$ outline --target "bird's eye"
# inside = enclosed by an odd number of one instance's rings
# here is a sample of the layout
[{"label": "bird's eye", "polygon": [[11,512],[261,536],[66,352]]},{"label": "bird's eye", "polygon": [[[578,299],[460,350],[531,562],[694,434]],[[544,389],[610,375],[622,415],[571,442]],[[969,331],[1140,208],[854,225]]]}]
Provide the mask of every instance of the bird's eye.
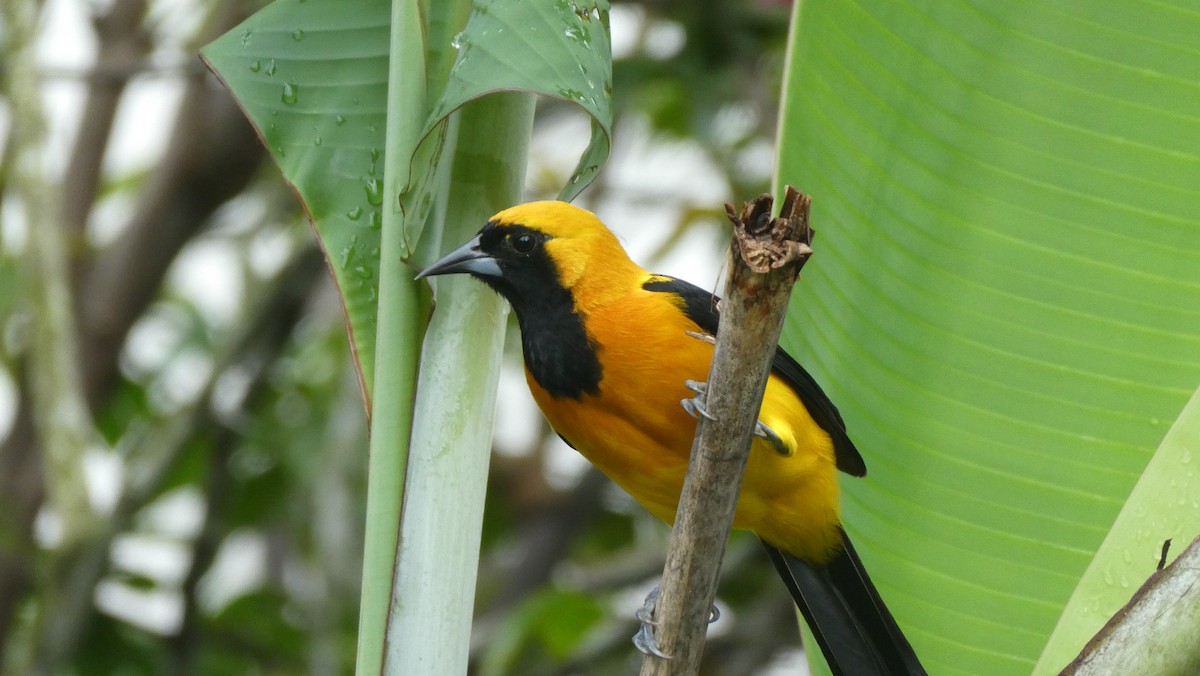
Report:
[{"label": "bird's eye", "polygon": [[509,243],[514,252],[521,255],[527,255],[533,252],[537,245],[537,238],[533,235],[529,233],[522,233],[509,237]]}]

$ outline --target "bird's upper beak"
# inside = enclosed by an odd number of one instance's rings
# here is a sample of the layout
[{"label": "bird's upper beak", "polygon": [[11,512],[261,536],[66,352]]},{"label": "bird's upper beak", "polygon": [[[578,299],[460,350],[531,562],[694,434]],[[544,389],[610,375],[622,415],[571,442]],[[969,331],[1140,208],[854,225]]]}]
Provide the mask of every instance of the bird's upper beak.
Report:
[{"label": "bird's upper beak", "polygon": [[480,237],[477,236],[430,265],[417,275],[416,279],[438,275],[458,273],[467,273],[484,277],[499,277],[503,274],[496,259],[481,250]]}]

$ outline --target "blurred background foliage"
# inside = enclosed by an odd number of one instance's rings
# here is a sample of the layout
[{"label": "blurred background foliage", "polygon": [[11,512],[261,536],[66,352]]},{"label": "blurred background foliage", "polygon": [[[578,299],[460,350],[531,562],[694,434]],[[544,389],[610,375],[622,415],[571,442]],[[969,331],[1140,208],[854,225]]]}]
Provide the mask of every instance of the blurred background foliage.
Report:
[{"label": "blurred background foliage", "polygon": [[[364,414],[346,340],[342,310],[303,212],[232,100],[195,59],[195,50],[263,5],[235,0],[15,0],[4,4],[0,28],[0,461],[0,663],[5,673],[344,673],[353,669],[367,441]],[[790,3],[754,0],[675,3],[652,0],[613,5],[615,130],[612,162],[581,201],[618,223],[635,257],[663,271],[711,285],[724,238],[719,204],[765,192],[770,181],[776,108]],[[514,351],[502,377],[472,651],[473,671],[483,674],[623,673],[633,669],[631,612],[660,573],[668,531],[561,445],[531,406]],[[725,618],[710,634],[707,673],[745,674],[785,663],[790,674],[802,663],[791,607],[750,539],[734,537],[721,596]],[[565,182],[587,138],[587,118],[566,104],[546,101],[538,110],[526,197],[551,198]]]}]

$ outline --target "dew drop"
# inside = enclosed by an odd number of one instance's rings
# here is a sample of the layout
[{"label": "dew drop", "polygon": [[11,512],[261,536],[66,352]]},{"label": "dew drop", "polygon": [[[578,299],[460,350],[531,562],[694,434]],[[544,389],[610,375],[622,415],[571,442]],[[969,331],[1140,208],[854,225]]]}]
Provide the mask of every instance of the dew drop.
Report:
[{"label": "dew drop", "polygon": [[450,45],[456,49],[461,49],[467,43],[467,39],[464,32],[460,32],[454,36]]},{"label": "dew drop", "polygon": [[248,31],[243,32],[241,36],[241,43],[243,47],[247,46],[250,40],[253,31],[246,30]]},{"label": "dew drop", "polygon": [[366,193],[369,205],[377,206],[381,204],[383,192],[382,181],[376,177],[369,177],[364,183],[364,189]]},{"label": "dew drop", "polygon": [[584,98],[583,92],[576,89],[563,87],[558,90],[558,93],[562,98],[581,103],[583,102]]},{"label": "dew drop", "polygon": [[291,105],[296,104],[298,97],[298,86],[294,81],[289,81],[283,85],[281,99],[284,104]]},{"label": "dew drop", "polygon": [[352,221],[358,221],[361,217],[363,211],[361,207],[356,206],[349,210],[346,215]]},{"label": "dew drop", "polygon": [[321,146],[323,142],[323,141],[322,137],[318,136],[316,137],[315,137],[313,142],[315,146]]},{"label": "dew drop", "polygon": [[373,210],[369,216],[368,223],[368,227],[372,230],[380,230],[382,226],[382,213],[378,210]]},{"label": "dew drop", "polygon": [[298,42],[302,40],[304,36],[304,31],[299,29],[293,31],[291,35],[294,40]]},{"label": "dew drop", "polygon": [[265,73],[269,76],[274,76],[276,72],[277,68],[276,60],[273,58],[269,60]]},{"label": "dew drop", "polygon": [[250,64],[249,69],[251,72],[258,73],[261,69],[261,61],[255,60]]},{"label": "dew drop", "polygon": [[340,126],[345,125],[346,119],[343,115],[336,115],[335,118],[335,125]]}]

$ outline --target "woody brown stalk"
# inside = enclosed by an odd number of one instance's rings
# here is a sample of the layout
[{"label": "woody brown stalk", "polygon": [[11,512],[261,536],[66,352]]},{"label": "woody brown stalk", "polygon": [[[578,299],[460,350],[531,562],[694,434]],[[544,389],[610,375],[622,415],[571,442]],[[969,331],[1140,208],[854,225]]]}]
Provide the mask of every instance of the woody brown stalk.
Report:
[{"label": "woody brown stalk", "polygon": [[641,669],[642,676],[697,673],[720,568],[761,402],[794,282],[811,252],[812,231],[807,224],[811,199],[789,186],[779,218],[771,218],[772,198],[766,194],[746,203],[738,215],[730,204],[726,209],[736,229],[731,247],[730,273],[720,306],[721,320],[708,381],[706,408],[714,420],[700,418],[680,501],[654,618],[659,646],[668,659],[647,654]]}]

